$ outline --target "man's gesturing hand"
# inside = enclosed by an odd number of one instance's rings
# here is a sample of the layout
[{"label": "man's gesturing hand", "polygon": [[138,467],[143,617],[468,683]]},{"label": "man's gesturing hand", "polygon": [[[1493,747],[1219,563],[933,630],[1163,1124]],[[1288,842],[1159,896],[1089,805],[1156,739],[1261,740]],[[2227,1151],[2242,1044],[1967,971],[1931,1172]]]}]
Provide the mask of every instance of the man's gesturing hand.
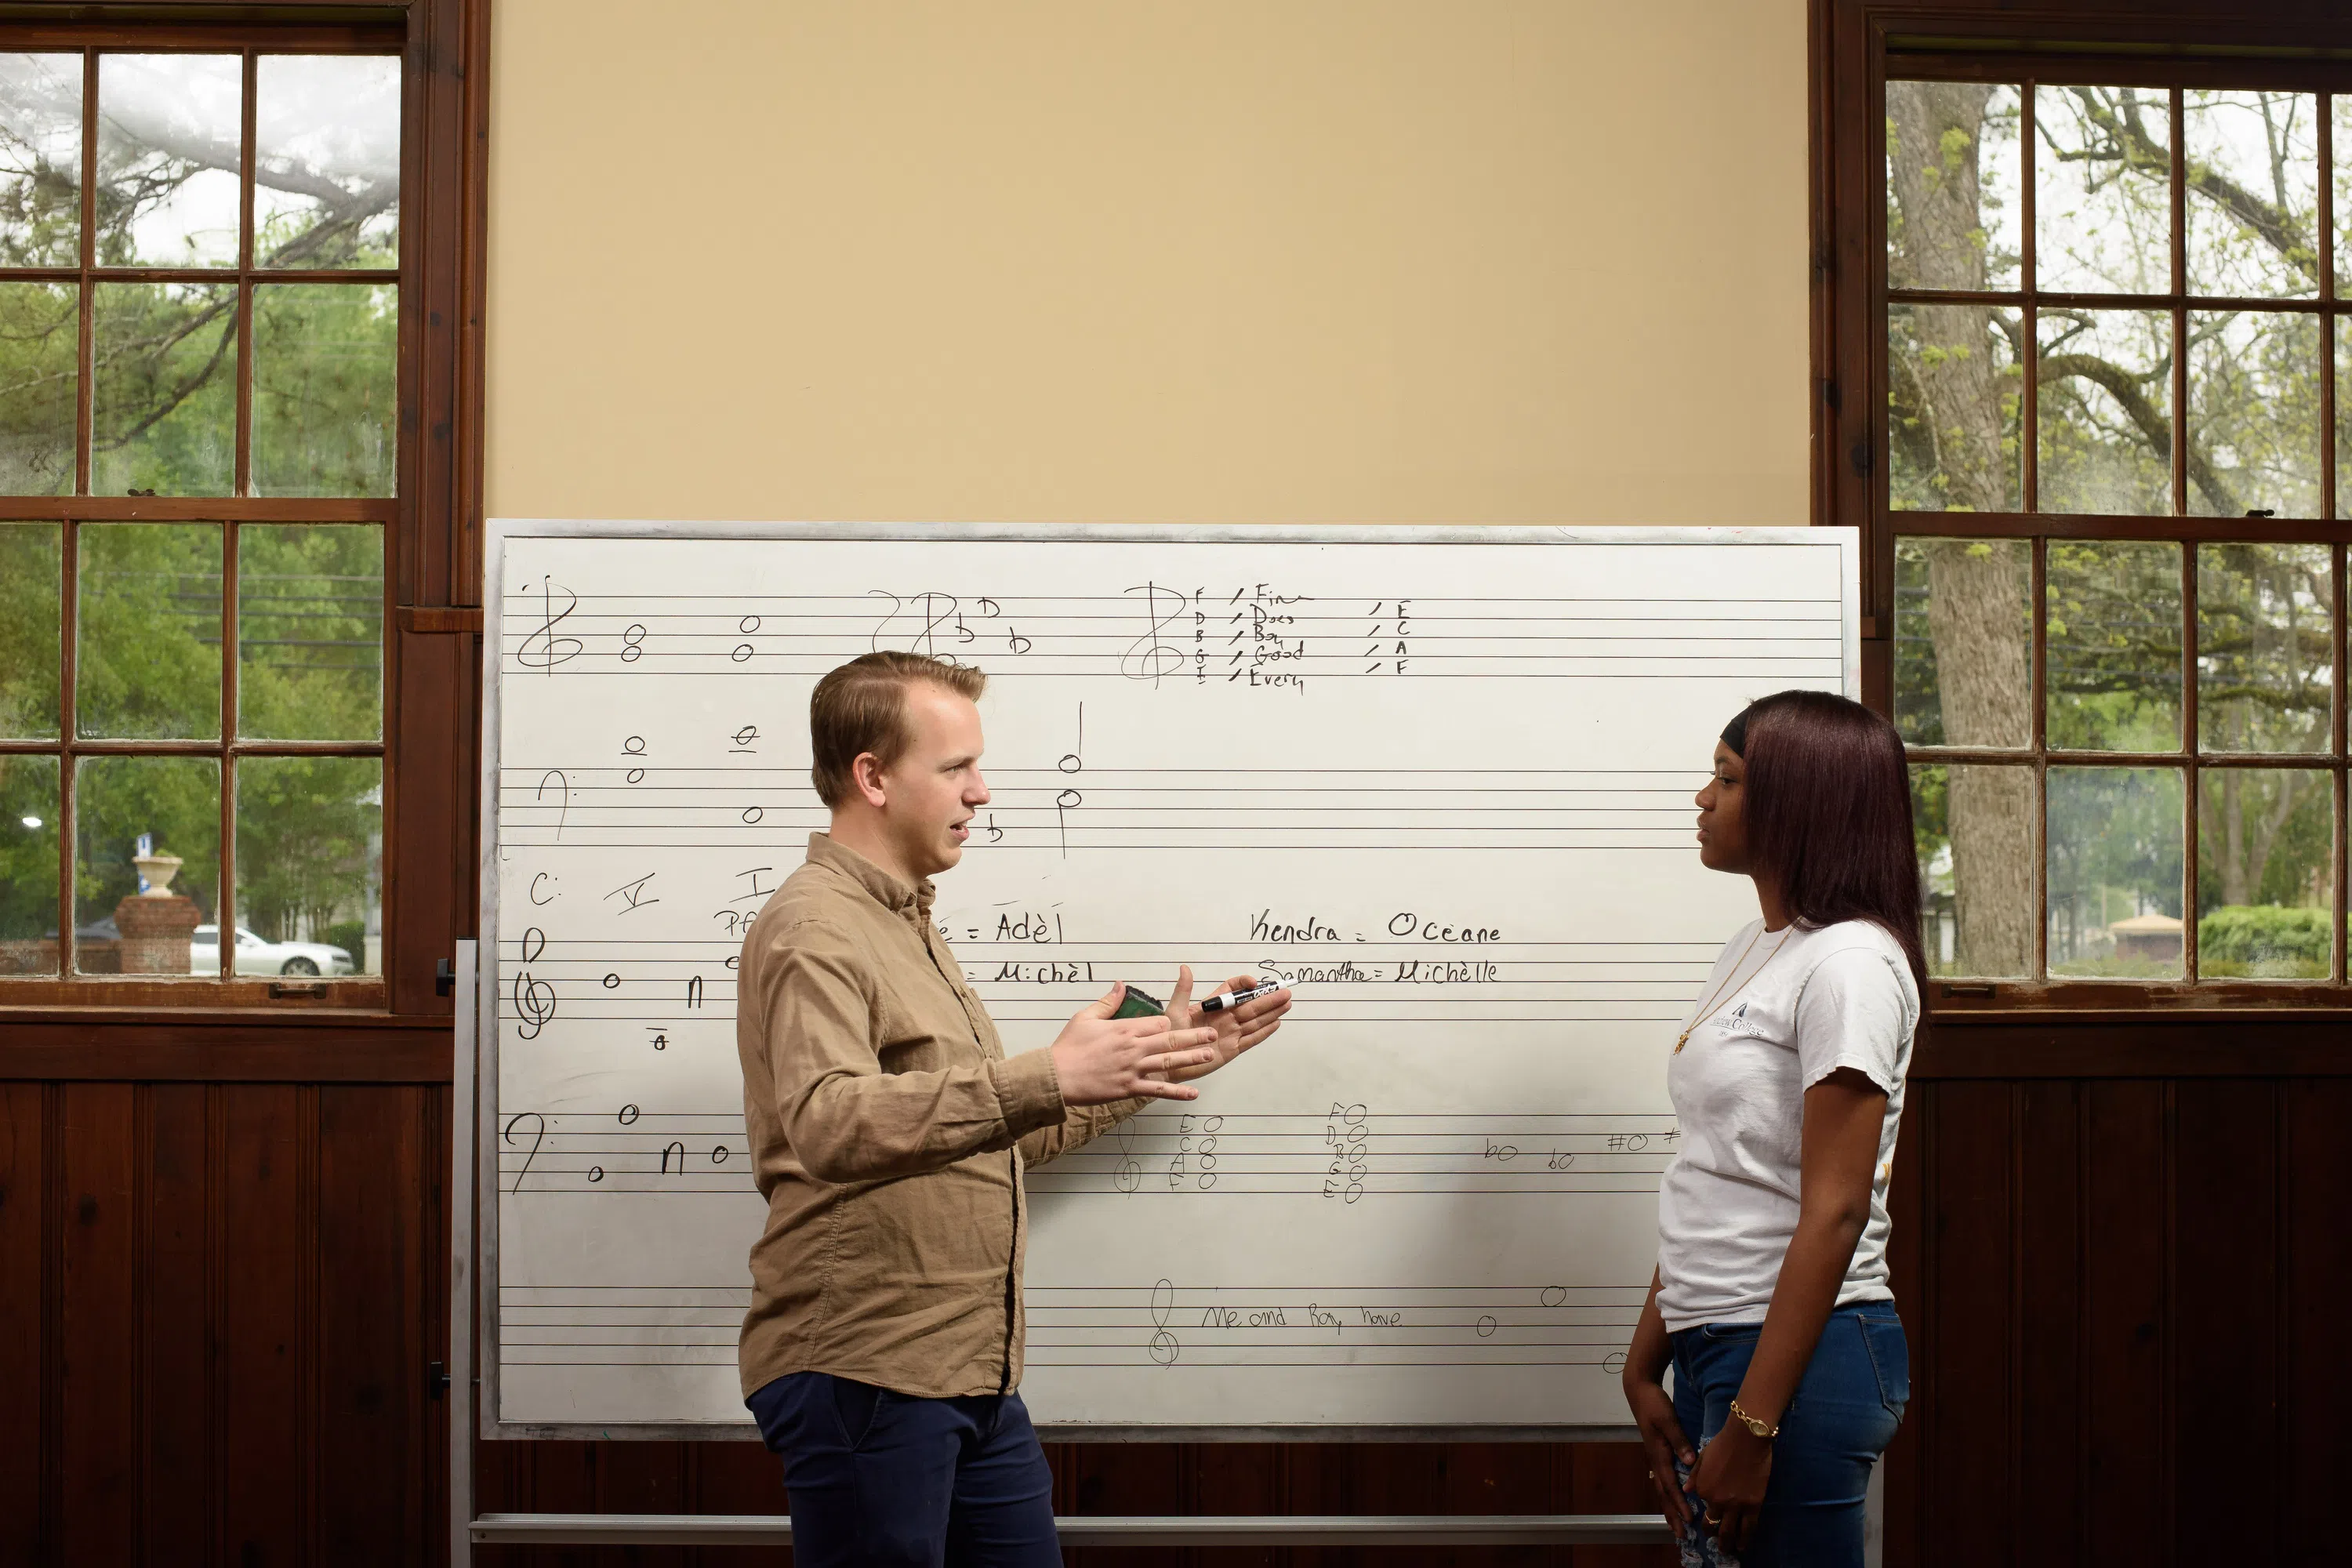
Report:
[{"label": "man's gesturing hand", "polygon": [[1050,1047],[1065,1104],[1077,1106],[1103,1104],[1138,1096],[1189,1100],[1198,1098],[1198,1090],[1167,1080],[1166,1075],[1208,1067],[1217,1060],[1213,1028],[1173,1028],[1166,1016],[1116,1020],[1110,1016],[1126,994],[1123,982],[1072,1018]]},{"label": "man's gesturing hand", "polygon": [[[1168,1004],[1168,1015],[1176,1027],[1191,1026],[1204,1020],[1214,1029],[1213,1059],[1206,1065],[1177,1071],[1170,1076],[1179,1082],[1199,1078],[1219,1068],[1274,1034],[1291,1005],[1292,994],[1286,988],[1230,1008],[1202,1016],[1190,999],[1194,978],[1188,965],[1180,967],[1179,980]],[[1250,990],[1258,983],[1254,975],[1236,975],[1218,984],[1211,995]]]}]

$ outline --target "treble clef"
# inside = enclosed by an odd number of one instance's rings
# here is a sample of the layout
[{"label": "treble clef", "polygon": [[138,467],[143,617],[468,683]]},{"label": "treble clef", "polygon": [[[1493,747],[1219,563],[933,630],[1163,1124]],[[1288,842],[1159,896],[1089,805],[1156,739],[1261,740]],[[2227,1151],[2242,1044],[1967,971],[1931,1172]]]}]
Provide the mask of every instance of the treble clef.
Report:
[{"label": "treble clef", "polygon": [[[1120,674],[1133,680],[1149,680],[1157,685],[1164,676],[1180,671],[1185,663],[1183,650],[1160,639],[1160,633],[1180,616],[1186,600],[1181,593],[1149,583],[1126,589],[1126,594],[1144,594],[1146,614],[1150,623],[1149,631],[1131,645],[1121,658]],[[1158,599],[1162,593],[1169,596],[1169,607],[1163,612]]]},{"label": "treble clef", "polygon": [[519,970],[515,976],[512,994],[514,1010],[518,1020],[518,1037],[523,1039],[535,1039],[545,1024],[555,1016],[557,1009],[556,994],[551,985],[535,979],[528,970]]},{"label": "treble clef", "polygon": [[1155,1282],[1150,1298],[1150,1312],[1156,1329],[1148,1344],[1149,1353],[1155,1362],[1163,1366],[1175,1364],[1181,1352],[1180,1343],[1166,1326],[1176,1302],[1176,1290],[1170,1279],[1163,1278]]},{"label": "treble clef", "polygon": [[[579,655],[585,647],[578,637],[556,635],[556,627],[574,612],[579,597],[570,590],[552,584],[551,577],[542,577],[542,624],[524,637],[515,655],[517,663],[527,669],[545,669],[551,674],[556,666]],[[560,610],[553,605],[553,595],[561,592],[568,602]]]}]

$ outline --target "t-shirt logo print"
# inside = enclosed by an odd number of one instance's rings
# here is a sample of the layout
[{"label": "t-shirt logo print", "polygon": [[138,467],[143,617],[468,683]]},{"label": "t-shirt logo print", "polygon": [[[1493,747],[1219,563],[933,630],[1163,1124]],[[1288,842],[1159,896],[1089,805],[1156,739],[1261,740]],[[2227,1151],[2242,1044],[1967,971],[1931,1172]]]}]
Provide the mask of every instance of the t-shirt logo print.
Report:
[{"label": "t-shirt logo print", "polygon": [[1719,1030],[1727,1038],[1738,1036],[1762,1037],[1764,1033],[1761,1027],[1747,1021],[1750,1003],[1743,1000],[1720,1019]]}]

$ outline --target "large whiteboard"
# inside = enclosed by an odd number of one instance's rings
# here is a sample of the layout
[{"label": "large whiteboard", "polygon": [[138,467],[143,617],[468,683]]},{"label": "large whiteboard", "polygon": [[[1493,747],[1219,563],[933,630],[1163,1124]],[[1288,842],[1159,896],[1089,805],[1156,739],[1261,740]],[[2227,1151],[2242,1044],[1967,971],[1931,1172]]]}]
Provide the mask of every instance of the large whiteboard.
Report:
[{"label": "large whiteboard", "polygon": [[703,525],[493,521],[485,675],[483,1265],[485,1431],[502,1436],[747,1431],[734,1353],[763,1205],[751,1184],[732,1021],[740,933],[825,819],[807,780],[806,699],[818,674],[870,647],[936,651],[986,669],[987,806],[961,866],[943,878],[935,916],[1015,1052],[1045,1045],[1066,1016],[1121,977],[1163,991],[1178,963],[1295,980],[1295,1021],[1184,1106],[1157,1110],[1031,1174],[1027,1399],[1041,1424],[1098,1429],[1524,1428],[1622,1423],[1616,1373],[1654,1257],[1655,1188],[1677,1139],[1663,1073],[1673,1035],[1722,940],[1754,910],[1746,884],[1697,866],[1691,802],[1719,726],[1750,698],[1790,686],[1857,692],[1857,542],[1851,529],[1244,530]]}]

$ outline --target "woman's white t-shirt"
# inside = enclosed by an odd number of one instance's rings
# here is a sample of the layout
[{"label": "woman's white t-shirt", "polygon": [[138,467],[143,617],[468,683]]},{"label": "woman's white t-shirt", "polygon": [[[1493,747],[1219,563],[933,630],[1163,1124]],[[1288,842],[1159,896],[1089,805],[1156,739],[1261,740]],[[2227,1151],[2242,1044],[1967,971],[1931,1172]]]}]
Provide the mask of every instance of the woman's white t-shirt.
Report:
[{"label": "woman's white t-shirt", "polygon": [[[1803,1093],[1838,1068],[1855,1068],[1887,1094],[1867,1221],[1838,1294],[1837,1304],[1892,1298],[1885,1254],[1890,1225],[1885,1199],[1919,1006],[1916,987],[1898,943],[1875,922],[1855,921],[1809,930],[1796,924],[1759,935],[1760,920],[1733,936],[1699,994],[1720,1009],[1690,1033],[1686,1046],[1670,1059],[1667,1083],[1679,1124],[1679,1153],[1664,1176],[1660,1196],[1659,1307],[1667,1329],[1763,1320],[1799,1216]],[[1748,980],[1717,997],[1735,969]]]}]

